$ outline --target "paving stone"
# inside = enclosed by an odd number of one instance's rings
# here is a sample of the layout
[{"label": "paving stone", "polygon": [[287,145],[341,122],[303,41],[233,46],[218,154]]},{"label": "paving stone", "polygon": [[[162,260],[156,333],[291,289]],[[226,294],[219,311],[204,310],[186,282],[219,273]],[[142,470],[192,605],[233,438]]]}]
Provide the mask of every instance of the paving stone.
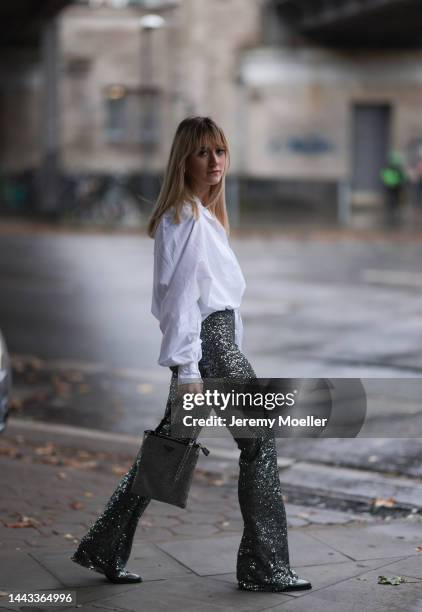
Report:
[{"label": "paving stone", "polygon": [[371,522],[375,519],[372,517],[368,517],[358,514],[344,512],[327,509],[314,508],[303,506],[297,506],[292,508],[287,505],[286,506],[287,517],[290,521],[293,517],[301,519],[305,519],[305,524],[346,524],[355,521]]},{"label": "paving stone", "polygon": [[[386,570],[386,566],[391,562],[391,559],[380,558],[353,562],[348,561],[343,563],[314,565],[312,566],[294,567],[299,576],[308,580],[313,584],[312,592],[334,585],[341,583],[341,581],[364,574],[375,569],[379,571],[379,574],[383,574]],[[302,597],[306,592],[304,591],[290,592],[292,597]]]},{"label": "paving stone", "polygon": [[412,577],[422,580],[422,552],[398,561],[394,561],[383,567],[383,571],[389,575],[401,575],[405,576]]},{"label": "paving stone", "polygon": [[176,517],[182,517],[186,515],[186,509],[181,508],[167,504],[152,500],[148,506],[143,516],[147,519],[151,516],[153,517],[157,516]]},{"label": "paving stone", "polygon": [[140,573],[145,581],[172,578],[179,576],[191,575],[192,572],[185,566],[180,563],[169,555],[161,550],[158,545],[142,543],[136,543],[133,547],[130,559],[130,567],[135,571]]},{"label": "paving stone", "polygon": [[[0,565],[1,569],[0,584],[0,590],[7,591],[27,591],[43,589],[51,589],[60,588],[62,585],[58,579],[35,559],[31,557],[28,553],[21,551],[9,551],[0,553]],[[23,572],[22,568],[25,568]]]},{"label": "paving stone", "polygon": [[411,555],[415,552],[415,547],[421,543],[421,531],[413,524],[396,521],[394,523],[371,525],[329,528],[313,528],[312,537],[319,541],[331,546],[353,560]]},{"label": "paving stone", "polygon": [[298,612],[305,609],[320,612],[328,611],[333,612],[384,612],[390,610],[397,612],[421,611],[422,607],[422,580],[401,584],[396,586],[377,584],[378,575],[385,575],[385,566],[360,575],[319,590],[309,592],[307,596],[295,598],[296,602],[272,608],[272,612],[278,611],[283,612],[287,611]]},{"label": "paving stone", "polygon": [[176,517],[164,516],[156,517],[152,516],[148,516],[144,513],[138,525],[146,530],[149,528],[160,528],[176,526],[181,524],[181,519]]},{"label": "paving stone", "polygon": [[226,583],[209,578],[190,577],[183,580],[167,580],[138,584],[138,588],[110,598],[98,600],[95,605],[104,610],[114,609],[136,611],[144,610],[156,612],[167,612],[181,609],[185,612],[215,612],[220,609],[226,612],[250,612],[261,611],[283,600],[289,601],[288,595],[280,594],[262,593],[258,594],[245,592],[238,589],[236,583],[232,584]]},{"label": "paving stone", "polygon": [[144,541],[156,541],[165,540],[172,535],[172,531],[168,528],[164,529],[154,528],[149,528],[151,527],[146,528],[138,527],[136,534],[136,538],[140,539]]},{"label": "paving stone", "polygon": [[195,525],[187,524],[175,526],[171,528],[172,533],[179,535],[191,536],[200,536],[205,538],[213,535],[219,533],[219,528],[212,524],[199,524]]},{"label": "paving stone", "polygon": [[0,540],[0,549],[4,552],[9,551],[13,551],[17,549],[22,549],[24,546],[24,541],[21,539],[16,538],[5,540],[4,541],[1,537]]},{"label": "paving stone", "polygon": [[[112,584],[108,582],[105,582],[101,585],[97,586],[94,588],[72,588],[72,591],[76,593],[76,605],[80,608],[76,608],[74,604],[67,605],[65,604],[58,606],[40,606],[36,608],[36,611],[55,612],[59,612],[62,610],[72,610],[79,609],[83,612],[90,610],[97,612],[102,608],[97,606],[96,602],[100,599],[117,595],[134,589],[135,585],[120,585]],[[21,610],[18,603],[6,609],[17,610]],[[23,608],[29,612],[30,612],[31,608]],[[67,592],[62,590],[63,591],[54,591],[55,593],[60,592]]]},{"label": "paving stone", "polygon": [[55,576],[59,582],[69,588],[77,586],[99,586],[105,582],[105,577],[99,573],[80,566],[70,559],[76,547],[76,545],[71,549],[62,550],[55,552],[45,551],[41,550],[32,552],[31,556],[36,559]]},{"label": "paving stone", "polygon": [[[198,512],[186,512],[181,518],[180,523],[188,523],[194,525],[206,525],[204,524],[212,525],[217,522],[220,522],[226,520],[230,520],[226,513],[219,512],[218,514],[209,514]],[[241,514],[240,516],[232,517],[237,519],[241,518]]]},{"label": "paving stone", "polygon": [[291,565],[295,567],[305,565],[340,562],[349,560],[346,556],[339,551],[337,547],[331,546],[325,542],[319,541],[310,536],[310,532],[291,529],[288,534],[289,542],[289,550]]},{"label": "paving stone", "polygon": [[[191,574],[188,568],[182,565],[152,544],[145,543],[134,543],[129,563],[131,570],[141,574],[145,581],[183,576]],[[32,553],[35,558],[65,585],[69,587],[80,586],[90,586],[104,583],[105,579],[101,574],[80,566],[69,559],[74,550],[69,550],[65,552],[49,553]]]},{"label": "paving stone", "polygon": [[[188,567],[197,574],[203,576],[230,572],[235,570],[237,554],[241,538],[240,534],[236,536],[216,537],[205,539],[193,539],[176,542],[165,542],[157,543],[157,546]],[[324,563],[348,560],[345,556],[325,544],[314,539],[304,533],[291,531],[289,535],[289,546],[292,563],[297,565]]]},{"label": "paving stone", "polygon": [[239,547],[241,536],[236,536],[216,537],[205,539],[194,539],[172,542],[173,541],[157,543],[158,547],[165,552],[200,576],[204,576],[226,572],[230,572],[235,569],[237,552]]},{"label": "paving stone", "polygon": [[[348,561],[308,566],[295,566],[295,570],[301,578],[309,580],[312,584],[312,593],[316,590],[355,576],[365,573],[369,570],[387,565],[391,561],[386,559],[378,559],[359,562],[352,562]],[[236,582],[236,573],[230,573],[214,576],[214,578],[222,581],[231,583]],[[308,592],[299,590],[297,593],[293,592],[289,592],[289,596],[302,596]]]},{"label": "paving stone", "polygon": [[[84,587],[73,587],[72,590],[76,591],[76,598],[77,604],[83,604],[82,612],[84,612],[90,603],[94,605],[97,600],[125,593],[138,587],[138,584],[115,584],[105,581],[101,585],[90,587],[92,586]],[[97,607],[95,611],[99,611]]]}]

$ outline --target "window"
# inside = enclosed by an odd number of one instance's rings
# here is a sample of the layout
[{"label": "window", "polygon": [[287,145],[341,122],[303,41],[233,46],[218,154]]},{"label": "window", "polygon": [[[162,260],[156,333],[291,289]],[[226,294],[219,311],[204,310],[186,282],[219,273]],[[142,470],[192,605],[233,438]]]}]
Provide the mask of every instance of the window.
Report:
[{"label": "window", "polygon": [[145,149],[152,150],[158,147],[160,140],[161,95],[157,89],[152,87],[139,89],[129,89],[122,85],[115,84],[107,88],[105,97],[106,107],[106,134],[108,142],[115,144],[134,145],[140,146]]}]

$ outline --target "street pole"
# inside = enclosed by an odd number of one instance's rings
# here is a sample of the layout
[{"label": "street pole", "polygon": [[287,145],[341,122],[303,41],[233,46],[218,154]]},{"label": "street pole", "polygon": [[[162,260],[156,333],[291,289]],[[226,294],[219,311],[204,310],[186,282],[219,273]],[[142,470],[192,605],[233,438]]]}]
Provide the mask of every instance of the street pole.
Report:
[{"label": "street pole", "polygon": [[58,50],[58,33],[57,20],[53,18],[47,21],[43,27],[41,42],[42,71],[43,75],[43,90],[41,114],[41,143],[42,155],[40,173],[39,209],[42,214],[51,215],[58,211],[59,201],[59,183],[60,179],[59,166],[59,102],[58,89],[59,73]]},{"label": "street pole", "polygon": [[351,219],[351,189],[350,182],[346,179],[341,179],[338,184],[337,203],[337,219],[340,225],[346,227],[350,225]]},{"label": "street pole", "polygon": [[[153,46],[153,32],[165,26],[165,19],[159,15],[153,14],[147,14],[142,17],[139,22],[141,30],[141,60],[140,89],[142,102],[141,109],[141,124],[140,129],[151,121],[151,116],[154,112],[153,106],[156,101],[154,98],[154,69]],[[152,170],[149,157],[151,153],[151,148],[148,152],[148,146],[144,148],[145,154],[143,155],[141,140],[141,155],[143,159],[143,164],[144,182],[147,200],[152,201],[154,194],[152,176]]]}]

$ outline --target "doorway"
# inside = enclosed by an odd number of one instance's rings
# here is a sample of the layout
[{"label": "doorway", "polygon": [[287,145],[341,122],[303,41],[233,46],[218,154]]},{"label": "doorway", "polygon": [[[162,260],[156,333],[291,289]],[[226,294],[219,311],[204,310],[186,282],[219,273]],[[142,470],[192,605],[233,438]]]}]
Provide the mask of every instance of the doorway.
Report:
[{"label": "doorway", "polygon": [[368,194],[379,195],[382,191],[382,184],[380,176],[380,172],[386,161],[390,146],[391,104],[364,104],[358,103],[353,105],[352,114],[352,189],[356,192],[364,192]]}]

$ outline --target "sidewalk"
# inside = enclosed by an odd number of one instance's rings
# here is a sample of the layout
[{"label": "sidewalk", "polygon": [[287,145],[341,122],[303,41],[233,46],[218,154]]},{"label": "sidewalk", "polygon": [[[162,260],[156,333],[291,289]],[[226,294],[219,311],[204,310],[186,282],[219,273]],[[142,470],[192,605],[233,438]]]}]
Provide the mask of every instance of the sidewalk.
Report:
[{"label": "sidewalk", "polygon": [[[313,590],[295,594],[248,593],[237,590],[235,572],[236,554],[242,531],[242,523],[237,500],[235,463],[213,454],[199,465],[186,510],[152,501],[138,527],[129,567],[143,576],[144,583],[135,585],[112,585],[100,575],[73,564],[69,559],[79,540],[102,509],[121,476],[130,466],[137,440],[126,436],[87,432],[65,427],[55,427],[13,421],[0,439],[0,485],[2,493],[0,504],[0,592],[0,610],[19,610],[23,604],[8,605],[7,593],[47,590],[76,593],[76,608],[93,612],[114,610],[158,612],[162,610],[209,611],[227,610],[336,611],[400,610],[414,612],[422,610],[422,516],[414,514],[402,519],[383,520],[368,514],[356,514],[295,505],[285,500],[288,517],[291,563],[301,576],[312,581]],[[390,577],[403,576],[406,581],[398,585],[378,584],[379,575]],[[38,603],[36,610],[56,610]]]},{"label": "sidewalk", "polygon": [[[422,218],[414,223],[408,222],[393,228],[378,225],[374,227],[346,227],[322,221],[318,225],[314,220],[308,223],[305,218],[300,222],[285,219],[280,223],[257,224],[255,220],[244,223],[238,228],[232,228],[232,236],[237,237],[260,237],[266,239],[310,239],[334,242],[344,240],[392,242],[422,242]],[[53,222],[34,217],[2,216],[0,220],[0,235],[65,234],[97,234],[146,235],[146,227],[132,226],[127,226],[116,224],[91,224],[62,221]]]}]

